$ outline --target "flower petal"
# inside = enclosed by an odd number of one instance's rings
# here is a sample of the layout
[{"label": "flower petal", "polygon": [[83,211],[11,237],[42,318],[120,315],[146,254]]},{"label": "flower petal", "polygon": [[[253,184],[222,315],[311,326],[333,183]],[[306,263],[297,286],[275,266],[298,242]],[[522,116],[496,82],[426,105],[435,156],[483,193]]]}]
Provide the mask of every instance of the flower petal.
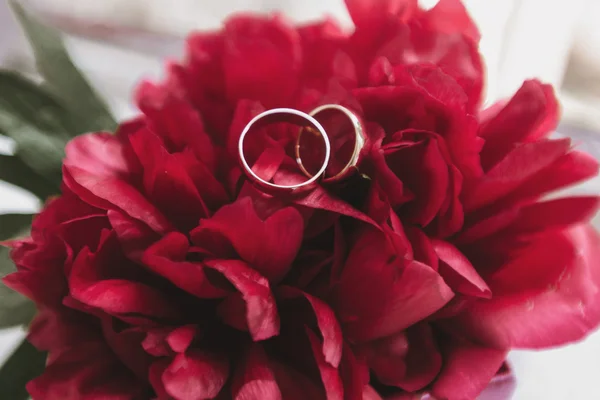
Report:
[{"label": "flower petal", "polygon": [[152,229],[159,233],[165,233],[172,230],[172,226],[156,207],[149,202],[138,190],[123,180],[113,177],[98,176],[90,173],[74,165],[65,160],[63,167],[63,178],[65,185],[83,200],[91,205],[105,210],[120,209],[128,215],[145,223]]},{"label": "flower petal", "polygon": [[216,287],[209,281],[205,273],[203,265],[199,263],[195,263],[184,261],[189,248],[189,243],[186,236],[177,232],[171,232],[145,250],[141,258],[142,263],[149,269],[155,273],[165,278],[181,289],[191,294],[200,298],[219,298],[226,295],[226,291]]},{"label": "flower petal", "polygon": [[225,357],[197,350],[190,350],[187,352],[176,355],[162,375],[162,382],[167,393],[177,400],[200,399],[211,399],[217,396],[227,381],[229,374],[229,362]]},{"label": "flower petal", "polygon": [[377,377],[378,381],[385,385],[398,387],[411,392],[419,390],[431,383],[439,372],[442,365],[442,358],[437,346],[431,329],[428,323],[420,323],[408,328],[406,332],[402,332],[371,342],[360,345],[358,351],[365,356],[369,367]]},{"label": "flower petal", "polygon": [[[205,262],[205,266],[221,273],[241,294],[246,306],[246,320],[248,328],[254,341],[265,340],[278,334],[279,333],[280,323],[275,300],[271,292],[268,281],[254,270],[242,262],[234,260],[215,260]],[[221,317],[227,318],[226,310],[221,309]]]},{"label": "flower petal", "polygon": [[433,138],[427,138],[429,134],[422,132],[409,132],[415,136],[424,137],[423,142],[410,145],[400,149],[384,148],[387,165],[414,194],[416,198],[404,206],[399,210],[410,222],[420,226],[427,226],[435,218],[446,198],[449,188],[449,167],[441,152],[437,141]]},{"label": "flower petal", "polygon": [[473,42],[478,43],[480,39],[480,34],[476,25],[469,15],[462,1],[458,0],[440,0],[434,7],[424,13],[422,20],[424,24],[433,30],[447,34],[460,33],[471,39]]},{"label": "flower petal", "polygon": [[137,259],[140,253],[145,249],[158,240],[160,236],[141,221],[133,218],[122,212],[117,210],[110,210],[106,213],[113,228],[122,248],[127,256],[133,259]]},{"label": "flower petal", "polygon": [[485,140],[485,144],[481,154],[481,159],[484,170],[488,171],[507,155],[513,147],[519,143],[529,142],[542,138],[552,131],[558,123],[559,113],[558,103],[552,87],[535,80],[530,80],[525,82],[509,102],[496,114],[486,121],[482,121],[482,125],[480,129],[480,134]]},{"label": "flower petal", "polygon": [[108,133],[92,133],[79,136],[69,142],[65,147],[66,159],[65,161],[86,171],[95,174],[103,176],[118,176],[126,178],[138,169],[130,154],[127,153],[123,144],[116,136]]},{"label": "flower petal", "polygon": [[187,147],[191,149],[199,160],[211,170],[215,170],[216,154],[211,138],[207,135],[200,117],[191,105],[184,100],[176,97],[166,89],[148,81],[144,81],[137,87],[136,98],[136,103],[148,118],[153,131],[161,135],[168,149],[172,152],[177,152]]},{"label": "flower petal", "polygon": [[266,108],[273,108],[288,100],[295,91],[298,80],[298,75],[301,64],[301,47],[299,34],[279,16],[268,18],[247,17],[238,16],[227,21],[224,30],[224,34],[226,38],[223,57],[226,91],[228,98],[232,101],[243,99],[252,99],[260,101]]},{"label": "flower petal", "polygon": [[174,221],[177,226],[186,231],[192,229],[201,218],[209,215],[208,207],[198,192],[185,167],[176,156],[167,152],[158,136],[146,129],[130,134],[129,139],[134,150],[143,167],[143,183],[146,195],[151,199],[152,203],[160,208],[170,220]]},{"label": "flower petal", "polygon": [[600,324],[600,268],[597,268],[597,261],[600,256],[600,237],[591,227],[581,226],[572,229],[565,234],[555,233],[553,238],[543,237],[539,243],[521,257],[502,269],[488,281],[495,295],[492,300],[475,302],[451,323],[453,329],[457,329],[486,344],[500,348],[538,348],[560,345],[581,339]]},{"label": "flower petal", "polygon": [[369,367],[363,362],[358,360],[353,351],[347,343],[344,346],[341,363],[339,368],[344,388],[345,400],[365,400],[363,397],[363,393],[369,380]]},{"label": "flower petal", "polygon": [[499,200],[524,184],[531,178],[550,166],[569,151],[570,143],[569,138],[559,140],[546,140],[524,144],[515,148],[503,159],[484,175],[476,184],[465,189],[462,195],[462,199],[465,211],[472,211]]},{"label": "flower petal", "polygon": [[111,317],[106,317],[101,319],[101,327],[102,333],[108,345],[121,362],[126,366],[141,380],[146,380],[149,367],[151,363],[151,358],[140,345],[144,337],[144,333],[134,328],[125,329],[118,331],[115,327],[115,320]]},{"label": "flower petal", "polygon": [[[259,218],[249,197],[245,197],[232,204],[222,207],[212,218],[202,220],[199,226],[191,234],[193,243],[202,248],[214,240],[214,235],[221,235],[229,240],[239,256],[272,282],[278,282],[285,276],[300,247],[304,229],[304,225],[302,217],[296,209],[289,207],[278,210],[263,221]],[[216,253],[217,258],[228,256]],[[208,251],[214,250],[208,247]]]},{"label": "flower petal", "polygon": [[337,368],[326,361],[318,337],[307,327],[306,333],[311,345],[313,354],[318,367],[325,390],[327,400],[344,400],[344,387]]},{"label": "flower petal", "polygon": [[445,305],[454,295],[438,273],[430,267],[415,261],[404,260],[403,254],[397,254],[385,235],[376,231],[366,231],[353,246],[341,276],[335,299],[333,303],[347,336],[356,342],[373,340],[387,336],[402,330],[435,312]]},{"label": "flower petal", "polygon": [[599,166],[598,161],[592,156],[586,153],[576,151],[572,151],[564,155],[549,166],[532,177],[528,180],[520,187],[508,196],[506,200],[507,203],[534,199],[538,199],[542,195],[558,189],[564,188],[598,175]]},{"label": "flower petal", "polygon": [[378,1],[364,0],[345,0],[346,6],[355,25],[362,26],[368,23],[373,23],[373,25],[369,24],[371,29],[376,30],[378,26],[374,24],[377,20],[381,20],[389,18],[395,18],[399,22],[405,20],[418,9],[417,0],[382,0]]},{"label": "flower petal", "polygon": [[[62,400],[125,400],[147,396],[145,385],[134,376],[113,354],[110,348],[104,342],[91,340],[74,345],[46,366],[43,374],[27,384],[27,390],[33,399]],[[91,358],[95,362],[88,362]]]},{"label": "flower petal", "polygon": [[453,400],[475,399],[488,385],[503,363],[506,356],[506,351],[489,348],[469,343],[463,343],[452,340],[444,345],[444,364],[440,373],[435,381],[431,390],[434,397],[442,399]]},{"label": "flower petal", "polygon": [[596,196],[583,196],[581,197],[573,197],[551,200],[537,203],[521,208],[518,217],[509,229],[514,232],[518,233],[527,232],[537,232],[552,229],[564,228],[580,223],[589,221],[597,212],[600,202],[600,198]]},{"label": "flower petal", "polygon": [[108,245],[95,254],[85,248],[79,253],[74,261],[69,278],[70,293],[73,298],[88,306],[102,310],[111,315],[121,317],[131,314],[144,316],[151,319],[156,318],[173,319],[180,315],[178,308],[157,289],[142,283],[132,280],[107,277],[102,276],[102,271],[107,260],[101,260],[102,252],[111,251]]},{"label": "flower petal", "polygon": [[454,291],[470,296],[486,298],[491,298],[492,294],[488,286],[481,276],[480,276],[464,254],[451,244],[445,241],[435,239],[431,241],[440,260],[439,273]]},{"label": "flower petal", "polygon": [[342,355],[343,338],[341,329],[334,313],[328,305],[321,300],[306,293],[291,287],[281,287],[279,291],[280,295],[284,298],[289,298],[304,297],[308,302],[312,308],[317,321],[318,328],[323,338],[322,352],[326,362],[337,368],[339,365]]},{"label": "flower petal", "polygon": [[283,399],[272,369],[271,369],[267,355],[260,344],[253,343],[248,347],[242,359],[237,365],[232,384],[232,390],[233,400],[281,400]]},{"label": "flower petal", "polygon": [[66,157],[63,164],[64,182],[76,195],[91,205],[104,209],[110,209],[119,208],[129,215],[146,223],[154,230],[158,232],[164,232],[169,230],[170,224],[154,206],[147,201],[131,183],[132,178],[139,166],[135,165],[134,157],[126,152],[125,146],[117,137],[106,134],[89,134],[80,136],[70,141],[66,148]]},{"label": "flower petal", "polygon": [[294,203],[303,206],[314,209],[328,211],[353,218],[367,223],[373,226],[378,226],[372,219],[343,200],[330,193],[321,186],[317,186],[314,190],[312,190],[305,196],[294,199]]},{"label": "flower petal", "polygon": [[272,360],[272,368],[276,378],[277,383],[281,391],[283,399],[288,400],[304,400],[308,399],[323,400],[327,400],[323,391],[318,382],[315,382],[307,376],[288,365]]}]

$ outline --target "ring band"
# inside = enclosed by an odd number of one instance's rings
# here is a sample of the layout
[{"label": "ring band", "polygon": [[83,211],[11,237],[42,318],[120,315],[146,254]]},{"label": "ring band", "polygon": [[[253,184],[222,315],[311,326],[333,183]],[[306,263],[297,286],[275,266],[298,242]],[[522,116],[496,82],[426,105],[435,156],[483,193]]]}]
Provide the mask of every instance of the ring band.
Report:
[{"label": "ring band", "polygon": [[[298,110],[287,108],[277,108],[263,112],[252,119],[245,127],[240,136],[238,144],[238,150],[241,163],[247,175],[256,182],[266,187],[276,190],[295,191],[299,189],[307,189],[319,179],[324,174],[329,162],[331,150],[330,142],[326,132],[320,123],[310,115]],[[305,127],[311,127],[317,130],[322,137],[325,144],[325,157],[322,165],[319,171],[314,175],[310,175],[308,180],[299,184],[293,185],[280,185],[272,183],[258,176],[249,165],[244,155],[243,147],[246,136],[252,128],[259,128],[276,122],[289,122],[301,127],[300,134]],[[301,166],[301,160],[297,159],[296,162]],[[296,156],[300,152],[296,149]]]},{"label": "ring band", "polygon": [[[356,171],[361,151],[365,143],[365,138],[362,125],[360,119],[351,111],[347,108],[336,104],[327,104],[316,108],[308,114],[316,120],[317,120],[318,115],[326,111],[335,110],[344,114],[350,121],[354,129],[355,137],[355,143],[352,154],[349,161],[339,173],[331,177],[324,177],[322,182],[327,183],[337,182],[347,177]],[[300,155],[300,141],[303,130],[301,130],[298,136],[295,148],[296,150],[296,160],[303,173],[308,177],[312,177],[314,175],[307,171],[302,162]]]}]

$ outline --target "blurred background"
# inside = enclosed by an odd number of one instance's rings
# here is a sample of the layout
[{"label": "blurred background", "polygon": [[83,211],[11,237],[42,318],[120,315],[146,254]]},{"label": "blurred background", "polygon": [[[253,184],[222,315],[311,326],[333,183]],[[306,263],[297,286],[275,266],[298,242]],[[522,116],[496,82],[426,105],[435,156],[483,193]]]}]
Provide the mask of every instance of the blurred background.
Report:
[{"label": "blurred background", "polygon": [[[305,21],[329,15],[348,25],[352,25],[341,0],[78,0],[22,0],[23,4],[49,24],[57,27],[67,34],[67,45],[75,61],[107,101],[120,120],[136,112],[129,101],[132,90],[142,77],[160,78],[165,58],[177,58],[182,56],[184,36],[191,30],[218,28],[225,17],[232,12],[280,10],[296,21]],[[600,73],[600,0],[463,0],[482,32],[481,50],[487,63],[486,103],[511,95],[526,78],[537,77],[554,85],[563,106],[563,118],[557,135],[573,136],[578,147],[600,157]],[[518,380],[515,400],[545,399],[549,400],[600,399],[600,333],[596,333],[582,343],[544,352],[515,351],[510,355]],[[14,69],[26,74],[34,74],[33,56],[5,1],[0,0],[0,67]],[[0,188],[0,212],[34,212],[40,207],[35,197],[4,183]],[[23,334],[19,329],[0,331],[0,363],[8,355]],[[600,193],[600,178],[569,190],[579,193]],[[10,142],[0,142],[0,152],[10,152]],[[438,0],[422,0],[423,7],[432,7]],[[600,228],[600,220],[597,216],[595,225]]]}]

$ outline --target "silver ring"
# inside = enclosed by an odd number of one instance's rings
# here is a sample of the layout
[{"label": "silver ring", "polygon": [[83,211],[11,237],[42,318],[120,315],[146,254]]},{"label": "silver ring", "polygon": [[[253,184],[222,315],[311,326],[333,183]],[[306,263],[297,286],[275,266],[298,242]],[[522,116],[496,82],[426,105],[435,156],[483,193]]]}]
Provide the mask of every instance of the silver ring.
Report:
[{"label": "silver ring", "polygon": [[[291,108],[277,108],[263,112],[252,119],[246,126],[242,132],[238,144],[238,150],[241,163],[246,173],[251,179],[260,184],[269,188],[277,190],[294,191],[301,189],[307,189],[319,179],[324,174],[329,162],[331,150],[330,142],[326,132],[320,123],[314,118],[308,114]],[[280,185],[269,182],[258,176],[250,167],[244,155],[243,147],[245,138],[251,129],[278,122],[291,122],[301,127],[301,130],[308,125],[316,129],[321,135],[325,144],[325,157],[322,165],[320,169],[314,176],[310,176],[308,180],[296,185]],[[297,159],[296,162],[301,166],[301,160]]]}]

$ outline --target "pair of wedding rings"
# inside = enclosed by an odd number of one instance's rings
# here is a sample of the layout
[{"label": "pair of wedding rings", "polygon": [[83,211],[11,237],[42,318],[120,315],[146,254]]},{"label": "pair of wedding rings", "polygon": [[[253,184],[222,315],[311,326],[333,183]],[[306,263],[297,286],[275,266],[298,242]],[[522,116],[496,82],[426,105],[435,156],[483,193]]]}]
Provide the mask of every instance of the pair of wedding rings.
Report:
[{"label": "pair of wedding rings", "polygon": [[[238,149],[240,161],[247,176],[258,185],[270,190],[291,192],[309,189],[319,182],[328,183],[338,182],[348,177],[356,171],[361,151],[365,143],[364,131],[359,118],[347,108],[336,104],[326,104],[315,109],[309,113],[289,108],[279,108],[268,110],[256,116],[246,125],[239,138]],[[308,179],[300,183],[289,185],[277,184],[261,177],[251,168],[244,153],[244,144],[248,133],[255,129],[259,129],[271,124],[282,122],[290,123],[300,127],[294,148],[295,152],[295,160],[300,170]],[[350,151],[343,167],[331,176],[325,176],[331,159],[332,145],[327,132],[320,120],[331,114],[338,114],[338,118],[342,116],[350,126],[354,134],[353,147]],[[301,153],[302,145],[301,141],[305,132],[309,132],[320,135],[324,146],[322,163],[319,169],[314,173],[309,172],[303,161]]]}]

